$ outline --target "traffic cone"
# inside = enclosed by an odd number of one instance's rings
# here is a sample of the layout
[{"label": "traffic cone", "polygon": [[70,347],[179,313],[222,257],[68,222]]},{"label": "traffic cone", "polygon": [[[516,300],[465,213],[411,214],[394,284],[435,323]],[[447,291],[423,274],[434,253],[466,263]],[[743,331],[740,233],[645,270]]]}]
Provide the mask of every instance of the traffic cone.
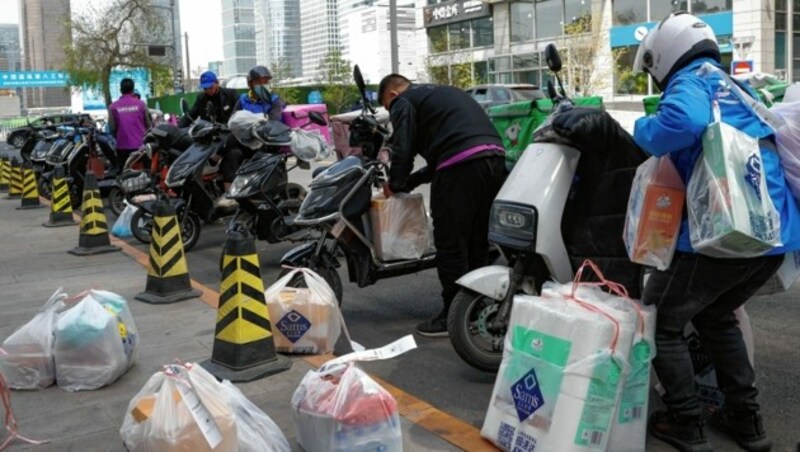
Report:
[{"label": "traffic cone", "polygon": [[9,175],[10,175],[8,158],[5,155],[0,158],[0,191],[8,191],[9,187]]},{"label": "traffic cone", "polygon": [[39,197],[36,177],[33,171],[32,163],[28,162],[24,162],[22,166],[23,178],[23,192],[20,206],[15,209],[22,210],[35,209],[45,207],[39,202]]},{"label": "traffic cone", "polygon": [[108,232],[108,224],[98,186],[94,173],[88,171],[85,176],[83,196],[82,215],[80,226],[79,241],[79,246],[69,251],[69,253],[81,256],[120,251],[119,247],[110,245],[110,240]]},{"label": "traffic cone", "polygon": [[192,288],[185,257],[181,235],[181,228],[176,215],[174,207],[164,200],[159,200],[154,207],[154,214],[149,255],[150,255],[145,291],[135,296],[135,299],[154,304],[165,304],[198,297],[202,292]]},{"label": "traffic cone", "polygon": [[6,199],[13,199],[20,198],[22,194],[22,177],[20,169],[20,164],[16,157],[13,157],[10,164],[9,190]]},{"label": "traffic cone", "polygon": [[48,227],[55,227],[68,226],[76,224],[73,219],[71,201],[68,183],[65,178],[67,173],[63,165],[60,165],[55,168],[53,177],[50,220],[42,225]]},{"label": "traffic cone", "polygon": [[224,246],[223,270],[216,324],[216,328],[211,359],[203,362],[202,366],[219,379],[227,379],[234,382],[250,381],[287,370],[291,367],[291,360],[276,353],[269,315],[264,295],[264,288],[260,273],[259,261],[253,236],[236,231],[229,233]]}]

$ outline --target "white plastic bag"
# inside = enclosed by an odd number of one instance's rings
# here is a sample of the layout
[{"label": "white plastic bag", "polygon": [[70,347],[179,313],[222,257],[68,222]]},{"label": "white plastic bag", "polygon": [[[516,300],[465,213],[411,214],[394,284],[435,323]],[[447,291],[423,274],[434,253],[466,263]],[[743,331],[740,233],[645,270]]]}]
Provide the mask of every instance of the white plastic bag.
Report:
[{"label": "white plastic bag", "polygon": [[68,391],[89,390],[97,389],[112,383],[125,373],[135,361],[138,341],[138,333],[125,299],[113,293],[104,291],[89,291],[87,295],[74,307],[60,315],[56,324],[54,350],[55,366],[58,386]]},{"label": "white plastic bag", "polygon": [[228,125],[229,129],[239,143],[251,149],[255,150],[260,148],[264,145],[261,141],[254,137],[252,131],[254,126],[258,124],[269,120],[262,115],[245,110],[239,110],[234,113],[229,120]]},{"label": "white plastic bag", "polygon": [[785,254],[783,263],[776,272],[759,290],[755,295],[767,295],[784,292],[788,291],[800,277],[800,251],[794,251]]},{"label": "white plastic bag", "polygon": [[291,134],[292,140],[290,145],[293,154],[298,158],[307,162],[322,160],[328,157],[330,152],[324,140],[320,134],[314,131],[310,131],[301,129],[294,129]]},{"label": "white plastic bag", "polygon": [[422,194],[418,193],[398,193],[386,199],[382,194],[373,197],[371,204],[370,213],[373,235],[373,243],[376,249],[377,256],[384,261],[407,259],[419,259],[428,250],[430,234],[428,220]]},{"label": "white plastic bag", "polygon": [[289,452],[291,448],[286,438],[274,421],[252,402],[236,387],[230,381],[224,380],[222,385],[226,391],[229,405],[233,412],[237,431],[238,452]]},{"label": "white plastic bag", "polygon": [[236,451],[238,442],[235,414],[229,403],[230,392],[209,373],[198,364],[168,365],[153,375],[129,403],[120,433],[127,449],[132,452],[213,451]]},{"label": "white plastic bag", "polygon": [[296,427],[298,443],[308,452],[317,452],[365,450],[378,450],[388,452],[402,452],[402,434],[397,403],[391,394],[355,365],[355,361],[386,359],[396,356],[417,347],[412,336],[407,336],[380,349],[355,352],[328,362],[317,371],[308,371],[293,395],[291,403]]},{"label": "white plastic bag", "polygon": [[[321,276],[309,269],[302,268],[293,270],[285,275],[265,291],[265,298],[273,325],[273,337],[276,349],[279,353],[307,353],[311,354],[332,352],[344,324],[335,294],[325,280]],[[300,274],[304,279],[307,288],[292,288],[287,286]]]},{"label": "white plastic bag", "polygon": [[[781,245],[781,230],[780,217],[772,202],[769,194],[758,141],[733,127],[718,120],[708,126],[703,136],[703,151],[694,168],[687,187],[687,199],[691,245],[699,253],[714,257],[755,257],[760,256]],[[718,107],[715,106],[715,113],[718,119]]]},{"label": "white plastic bag", "polygon": [[116,237],[121,238],[128,238],[133,236],[131,228],[131,221],[133,216],[137,209],[137,207],[132,205],[126,199],[125,203],[126,207],[120,214],[112,227],[111,233]]},{"label": "white plastic bag", "polygon": [[16,389],[43,389],[55,383],[55,369],[53,357],[53,334],[58,311],[65,308],[64,301],[67,296],[60,287],[44,305],[40,311],[27,323],[18,329],[4,341],[0,350],[0,370],[5,376],[9,387]]},{"label": "white plastic bag", "polygon": [[800,200],[800,102],[778,103],[770,109],[784,120],[784,125],[778,128],[776,132],[776,142],[782,168],[783,167],[786,180],[795,198]]}]

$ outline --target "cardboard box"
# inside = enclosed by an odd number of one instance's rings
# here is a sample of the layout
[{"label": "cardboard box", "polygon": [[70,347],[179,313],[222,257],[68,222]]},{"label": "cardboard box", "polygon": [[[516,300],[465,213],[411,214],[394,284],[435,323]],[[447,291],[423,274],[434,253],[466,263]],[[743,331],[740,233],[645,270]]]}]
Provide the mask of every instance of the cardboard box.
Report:
[{"label": "cardboard box", "polygon": [[430,237],[428,220],[423,197],[421,193],[398,193],[387,199],[380,195],[373,197],[370,210],[373,243],[378,258],[384,261],[411,259],[420,259],[428,249]]},{"label": "cardboard box", "polygon": [[336,300],[321,300],[310,289],[304,288],[283,288],[276,296],[269,297],[267,301],[270,317],[274,324],[273,335],[276,350],[281,353],[304,353],[311,354],[332,352],[339,335],[340,323],[338,315],[335,309]]},{"label": "cardboard box", "polygon": [[[152,416],[156,399],[155,396],[142,397],[131,412],[134,419],[137,423],[143,422]],[[176,403],[181,401],[181,397],[179,392],[176,389],[173,393],[173,399]]]}]

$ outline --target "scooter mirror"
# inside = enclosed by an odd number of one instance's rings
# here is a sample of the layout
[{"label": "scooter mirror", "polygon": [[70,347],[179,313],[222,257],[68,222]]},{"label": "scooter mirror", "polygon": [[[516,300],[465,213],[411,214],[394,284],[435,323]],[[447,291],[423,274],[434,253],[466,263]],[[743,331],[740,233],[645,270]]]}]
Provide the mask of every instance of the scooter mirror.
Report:
[{"label": "scooter mirror", "polygon": [[310,121],[318,125],[323,126],[327,125],[327,122],[320,112],[313,111],[309,112],[308,116]]},{"label": "scooter mirror", "polygon": [[357,86],[362,96],[366,98],[366,86],[362,74],[358,65],[355,65],[353,71],[353,76]]},{"label": "scooter mirror", "polygon": [[544,52],[547,65],[550,70],[554,72],[559,72],[562,67],[562,63],[559,54],[555,45],[551,43],[547,45]]},{"label": "scooter mirror", "polygon": [[557,98],[557,92],[554,84],[551,78],[547,82],[547,93],[549,97],[549,98],[553,100]]}]

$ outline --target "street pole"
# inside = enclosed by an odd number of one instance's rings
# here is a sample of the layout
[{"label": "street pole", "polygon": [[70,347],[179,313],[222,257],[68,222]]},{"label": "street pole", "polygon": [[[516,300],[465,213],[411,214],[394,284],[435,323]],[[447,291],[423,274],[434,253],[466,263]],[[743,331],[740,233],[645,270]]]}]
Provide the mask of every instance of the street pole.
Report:
[{"label": "street pole", "polygon": [[399,73],[398,48],[397,23],[397,0],[390,0],[389,3],[390,36],[391,56],[391,73]]},{"label": "street pole", "polygon": [[190,64],[189,45],[189,37],[188,32],[184,32],[185,47],[186,63],[186,71],[187,77],[191,80]]}]

